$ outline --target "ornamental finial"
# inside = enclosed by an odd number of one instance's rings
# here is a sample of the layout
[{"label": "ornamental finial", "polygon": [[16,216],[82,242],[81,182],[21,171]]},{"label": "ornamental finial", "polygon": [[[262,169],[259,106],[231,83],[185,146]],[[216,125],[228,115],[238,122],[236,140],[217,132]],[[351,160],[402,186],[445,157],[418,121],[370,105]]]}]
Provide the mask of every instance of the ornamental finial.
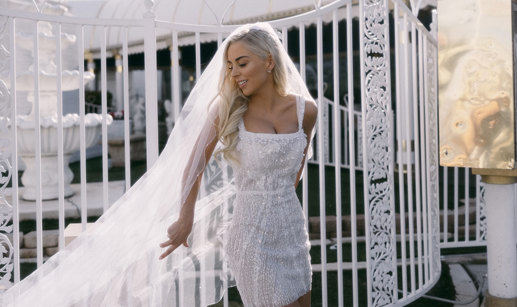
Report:
[{"label": "ornamental finial", "polygon": [[155,0],[144,0],[144,4],[146,11],[144,14],[144,17],[154,17],[155,15],[154,7],[155,5]]}]

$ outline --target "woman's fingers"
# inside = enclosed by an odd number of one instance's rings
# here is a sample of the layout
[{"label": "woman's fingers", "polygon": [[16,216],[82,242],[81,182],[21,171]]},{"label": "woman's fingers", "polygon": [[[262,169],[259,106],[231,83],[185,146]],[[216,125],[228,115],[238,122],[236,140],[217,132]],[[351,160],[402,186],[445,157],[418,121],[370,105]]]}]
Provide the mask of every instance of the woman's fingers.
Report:
[{"label": "woman's fingers", "polygon": [[160,247],[165,248],[167,246],[172,244],[173,243],[171,238],[170,240],[168,240],[164,242],[163,241],[160,245]]},{"label": "woman's fingers", "polygon": [[172,253],[172,252],[178,247],[173,245],[171,246],[161,255],[160,254],[159,260],[162,260],[163,259]]},{"label": "woman's fingers", "polygon": [[183,246],[188,247],[187,239],[190,232],[190,228],[188,228],[188,233],[186,230],[187,228],[177,221],[168,227],[167,231],[167,235],[168,239],[160,244],[160,248],[167,248],[164,253],[160,256],[160,260],[166,257],[170,254],[181,245],[185,245]]},{"label": "woman's fingers", "polygon": [[181,245],[183,244],[185,247],[189,247],[189,246],[186,240],[182,242],[176,243],[175,244],[174,240],[170,239],[160,244],[160,247],[164,248],[168,246],[169,246],[165,252],[159,257],[160,260],[166,257],[170,254]]}]

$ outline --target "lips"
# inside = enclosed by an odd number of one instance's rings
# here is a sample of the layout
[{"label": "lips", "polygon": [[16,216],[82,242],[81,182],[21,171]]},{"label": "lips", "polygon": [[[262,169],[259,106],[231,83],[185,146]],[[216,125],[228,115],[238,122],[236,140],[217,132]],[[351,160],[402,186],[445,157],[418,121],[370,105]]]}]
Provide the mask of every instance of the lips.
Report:
[{"label": "lips", "polygon": [[237,82],[240,88],[242,88],[246,85],[248,80],[242,80]]}]

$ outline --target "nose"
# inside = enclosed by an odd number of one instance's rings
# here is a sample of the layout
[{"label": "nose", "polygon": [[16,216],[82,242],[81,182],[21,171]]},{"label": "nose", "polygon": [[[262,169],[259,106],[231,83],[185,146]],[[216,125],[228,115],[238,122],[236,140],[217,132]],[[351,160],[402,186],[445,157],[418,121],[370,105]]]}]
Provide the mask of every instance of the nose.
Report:
[{"label": "nose", "polygon": [[236,68],[236,66],[238,65],[236,65],[232,67],[231,72],[231,76],[234,77],[240,74],[239,73],[237,66]]}]

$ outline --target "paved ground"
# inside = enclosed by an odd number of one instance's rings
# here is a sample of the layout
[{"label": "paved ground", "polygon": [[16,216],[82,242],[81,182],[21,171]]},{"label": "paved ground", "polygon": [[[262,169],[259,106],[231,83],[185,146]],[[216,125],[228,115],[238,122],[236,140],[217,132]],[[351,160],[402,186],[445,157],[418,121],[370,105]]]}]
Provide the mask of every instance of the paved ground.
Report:
[{"label": "paved ground", "polygon": [[[469,307],[476,307],[480,306],[481,302],[478,298],[478,293],[482,295],[487,291],[488,283],[486,277],[487,271],[486,254],[472,254],[468,255],[457,255],[444,257],[444,261],[449,265],[451,277],[455,287],[457,302],[471,302],[468,304],[459,304],[453,305],[456,307],[464,306]],[[480,291],[478,287],[482,287]]]},{"label": "paved ground", "polygon": [[[87,184],[87,216],[100,216],[103,212],[103,182],[93,182]],[[71,184],[74,195],[64,200],[64,212],[66,218],[73,217],[80,217],[81,205],[80,184]],[[19,218],[21,221],[26,220],[34,220],[36,216],[36,202],[23,200],[20,196],[18,201],[19,207]],[[124,181],[109,181],[106,186],[108,190],[108,201],[109,205],[113,204],[124,192],[125,188]],[[58,218],[58,214],[59,200],[42,201],[42,212],[43,218]],[[12,205],[12,188],[6,188],[6,200]],[[22,195],[24,187],[19,187],[19,196]]]}]

